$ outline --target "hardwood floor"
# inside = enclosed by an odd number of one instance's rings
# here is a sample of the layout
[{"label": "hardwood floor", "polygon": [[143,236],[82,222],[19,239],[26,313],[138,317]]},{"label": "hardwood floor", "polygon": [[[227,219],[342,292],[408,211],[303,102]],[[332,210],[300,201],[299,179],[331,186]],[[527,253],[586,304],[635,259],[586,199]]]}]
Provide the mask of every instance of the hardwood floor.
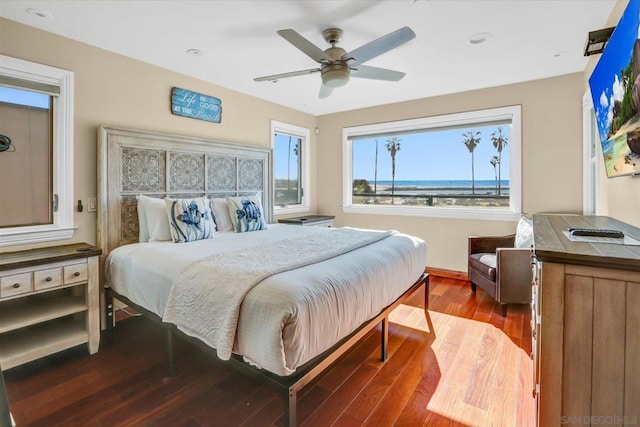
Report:
[{"label": "hardwood floor", "polygon": [[[465,281],[431,276],[429,321],[420,307],[423,297],[420,292],[393,312],[389,336],[389,359],[383,364],[379,359],[379,336],[375,330],[364,338],[321,377],[303,390],[298,406],[299,425],[306,426],[534,426],[534,402],[531,396],[532,379],[531,340],[529,327],[530,311],[528,305],[510,306],[506,319],[500,315],[500,306],[480,290],[474,295]],[[120,321],[113,336],[102,340],[99,353],[91,356],[81,347],[4,372],[11,411],[18,426],[262,426],[283,425],[284,400],[273,391],[213,361],[211,357],[179,339],[175,340],[176,376],[166,377],[163,331],[146,319],[136,317]]]}]

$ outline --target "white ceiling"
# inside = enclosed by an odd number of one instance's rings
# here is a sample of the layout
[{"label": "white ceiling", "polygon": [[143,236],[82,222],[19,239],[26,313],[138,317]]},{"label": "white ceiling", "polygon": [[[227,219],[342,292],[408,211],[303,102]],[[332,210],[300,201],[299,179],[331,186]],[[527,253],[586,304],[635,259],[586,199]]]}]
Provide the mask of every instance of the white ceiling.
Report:
[{"label": "white ceiling", "polygon": [[[583,52],[588,32],[603,28],[615,4],[615,0],[361,0],[339,1],[316,0],[156,1],[60,1],[0,0],[0,16],[134,58],[315,115],[330,113],[583,71],[587,61]],[[329,47],[322,38],[321,31],[332,26],[344,29],[344,36],[339,46],[349,51],[404,26],[412,27],[417,37],[394,50],[373,59],[365,64],[406,72],[406,77],[397,83],[352,78],[348,85],[334,90],[329,98],[319,100],[320,75],[316,74],[282,79],[276,83],[252,81],[256,77],[317,67],[316,63],[277,34],[278,29],[292,28],[322,49]],[[481,32],[491,32],[492,36],[486,43],[473,46],[466,42],[468,37]],[[202,56],[187,55],[186,49],[201,49]],[[49,17],[42,18],[26,11],[34,9]]]}]

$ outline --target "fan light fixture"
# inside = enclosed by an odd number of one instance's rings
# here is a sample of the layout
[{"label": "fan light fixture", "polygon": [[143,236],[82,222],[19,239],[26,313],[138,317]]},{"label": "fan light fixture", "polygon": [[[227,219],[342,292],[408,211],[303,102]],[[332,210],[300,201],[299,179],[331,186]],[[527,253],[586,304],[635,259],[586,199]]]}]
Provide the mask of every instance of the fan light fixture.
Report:
[{"label": "fan light fixture", "polygon": [[345,86],[348,82],[350,78],[349,68],[347,67],[336,64],[337,65],[330,65],[323,67],[322,72],[322,80],[324,85],[334,88]]}]

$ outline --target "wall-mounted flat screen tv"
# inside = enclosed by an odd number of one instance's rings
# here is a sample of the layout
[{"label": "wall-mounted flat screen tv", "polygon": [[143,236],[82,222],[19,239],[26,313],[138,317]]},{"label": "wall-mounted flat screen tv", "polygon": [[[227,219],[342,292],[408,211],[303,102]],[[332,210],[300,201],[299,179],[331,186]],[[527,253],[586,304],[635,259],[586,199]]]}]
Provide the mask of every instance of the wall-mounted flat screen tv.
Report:
[{"label": "wall-mounted flat screen tv", "polygon": [[609,177],[640,174],[640,117],[638,113],[640,105],[640,0],[630,0],[591,76],[589,82],[607,175]]}]

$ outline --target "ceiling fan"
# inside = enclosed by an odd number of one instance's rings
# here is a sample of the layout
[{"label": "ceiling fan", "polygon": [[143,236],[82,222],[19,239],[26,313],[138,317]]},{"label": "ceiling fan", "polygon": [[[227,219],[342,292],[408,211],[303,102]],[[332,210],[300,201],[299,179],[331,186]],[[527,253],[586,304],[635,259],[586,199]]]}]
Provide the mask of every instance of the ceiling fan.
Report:
[{"label": "ceiling fan", "polygon": [[363,63],[372,59],[407,42],[415,37],[415,33],[408,27],[403,27],[397,30],[368,43],[354,50],[347,52],[336,45],[342,37],[343,31],[337,28],[330,28],[323,31],[323,37],[331,46],[324,51],[292,29],[277,30],[278,34],[308,56],[320,64],[319,68],[296,71],[255,78],[254,81],[276,81],[283,78],[305,75],[320,72],[322,79],[319,97],[324,98],[329,96],[334,88],[346,85],[351,76],[361,78],[391,81],[398,81],[404,77],[406,73],[387,69],[363,65]]}]

